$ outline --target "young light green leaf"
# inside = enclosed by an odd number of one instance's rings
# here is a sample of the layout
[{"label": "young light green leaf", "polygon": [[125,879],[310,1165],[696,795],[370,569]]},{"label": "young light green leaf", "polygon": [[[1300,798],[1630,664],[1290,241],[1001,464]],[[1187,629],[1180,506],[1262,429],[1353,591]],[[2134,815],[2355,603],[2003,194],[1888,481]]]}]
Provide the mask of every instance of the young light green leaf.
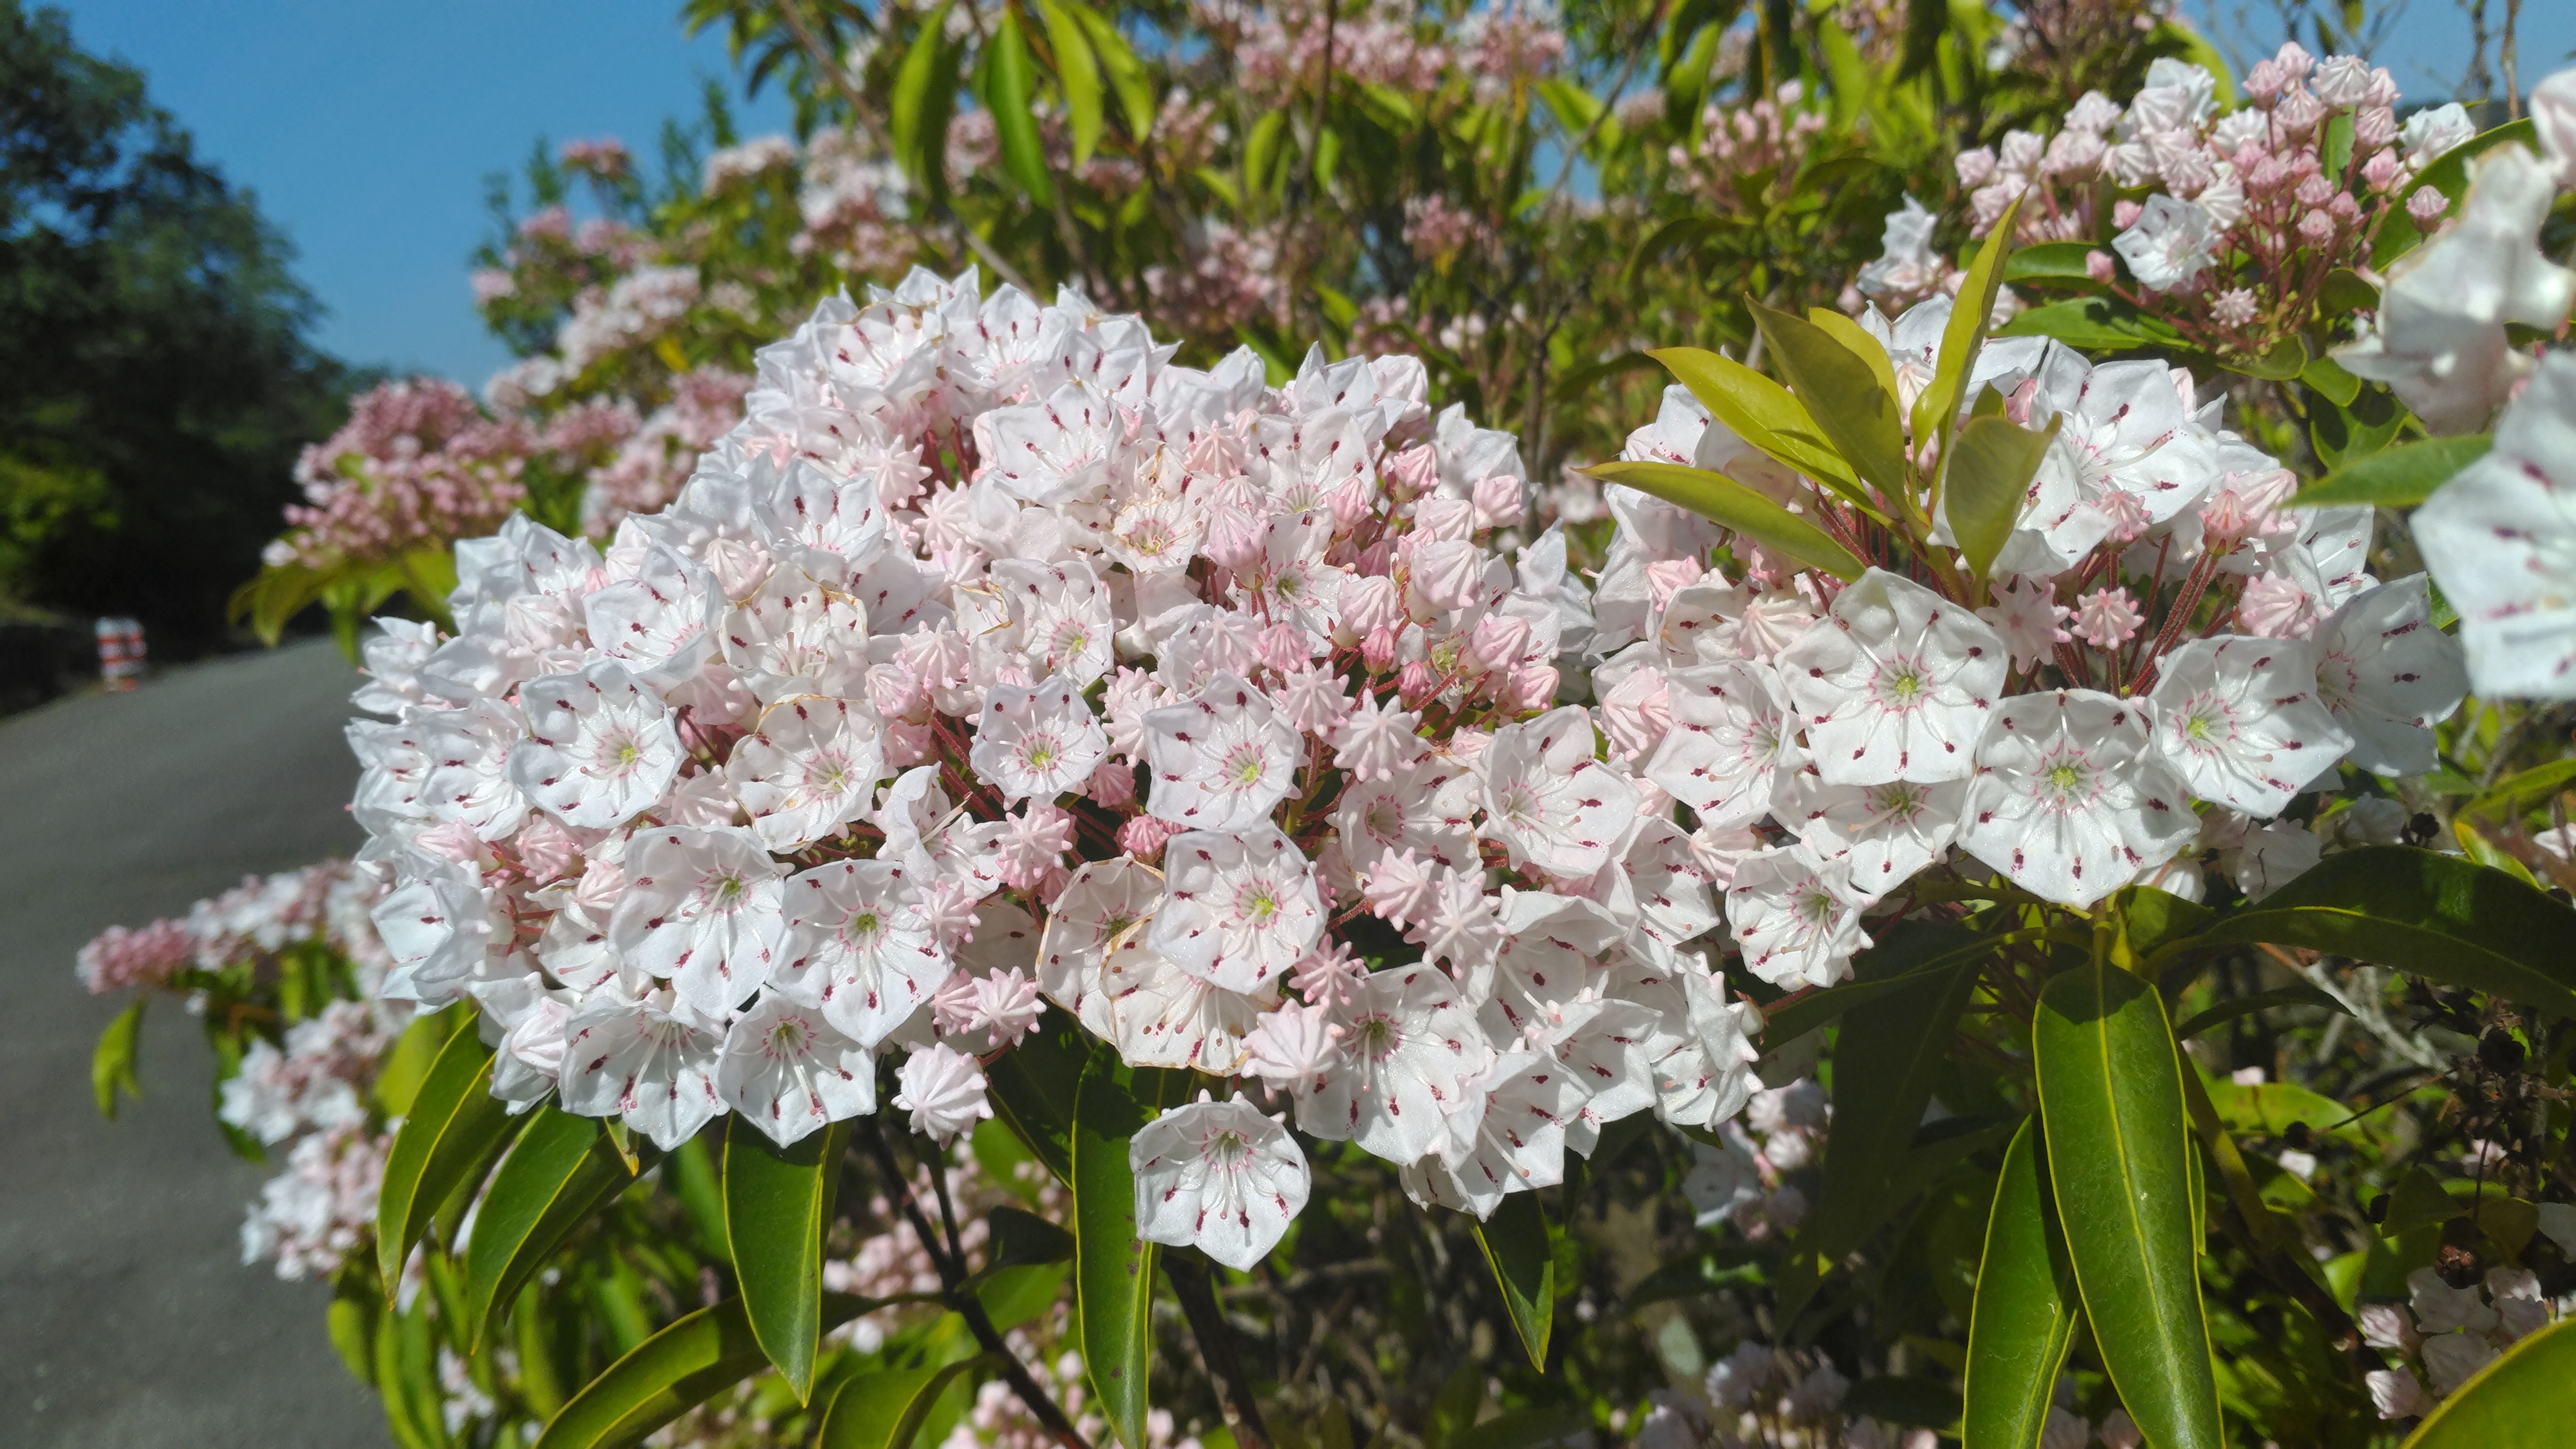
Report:
[{"label": "young light green leaf", "polygon": [[[768,1361],[739,1298],[727,1298],[711,1307],[691,1312],[649,1337],[580,1390],[546,1426],[534,1449],[630,1449],[689,1409],[758,1372]],[[826,1294],[821,1305],[821,1325],[826,1331],[879,1306],[877,1301],[841,1294]]]},{"label": "young light green leaf", "polygon": [[1851,464],[1832,447],[1804,404],[1779,383],[1721,354],[1694,348],[1651,349],[1648,355],[1666,367],[1716,418],[1747,443],[1790,468],[1824,484],[1853,501],[1866,505]]},{"label": "young light green leaf", "polygon": [[1852,318],[1832,309],[1820,306],[1808,309],[1807,320],[1828,333],[1867,364],[1885,391],[1893,398],[1897,392],[1893,361],[1883,344]]},{"label": "young light green leaf", "polygon": [[2507,822],[2548,802],[2558,794],[2576,788],[2576,759],[2560,760],[2515,773],[2458,809],[2456,813]]},{"label": "young light green leaf", "polygon": [[1556,1296],[1555,1229],[1533,1191],[1506,1195],[1489,1219],[1476,1224],[1477,1236],[1502,1293],[1517,1334],[1534,1370],[1545,1373]]},{"label": "young light green leaf", "polygon": [[1150,136],[1160,107],[1150,73],[1114,24],[1083,0],[1053,0],[1056,5],[1077,20],[1118,97],[1130,137],[1141,142]]},{"label": "young light green leaf", "polygon": [[1984,341],[2017,222],[2020,199],[2016,198],[1995,222],[1956,295],[1944,333],[1934,379],[1918,398],[1912,415],[1913,435],[1918,445],[1935,440],[1945,452],[1957,414],[1966,400],[1965,384]]},{"label": "young light green leaf", "polygon": [[946,35],[946,22],[953,0],[944,0],[924,18],[899,66],[888,110],[889,134],[895,156],[914,185],[935,194],[945,193],[945,146],[949,119],[954,107],[958,50]]},{"label": "young light green leaf", "polygon": [[2330,473],[2299,491],[2290,501],[2290,506],[2363,505],[2397,507],[2417,505],[2491,449],[2492,439],[2486,433],[2427,439],[2374,452]]},{"label": "young light green leaf", "polygon": [[2053,1198],[2095,1345],[2126,1408],[2151,1443],[2162,1449],[2219,1449],[2224,1440],[2198,1275],[2198,1204],[2190,1188],[2194,1167],[2174,1038],[2160,998],[2149,983],[2103,961],[2059,974],[2043,990],[2033,1028],[2033,1051]]},{"label": "young light green leaf", "polygon": [[1866,568],[1856,556],[1814,524],[1720,473],[1677,465],[1651,462],[1611,462],[1594,465],[1582,471],[1602,481],[1633,487],[1708,518],[1770,550],[1847,581],[1859,578]]},{"label": "young light green leaf", "polygon": [[[1909,470],[1891,365],[1883,382],[1865,354],[1856,352],[1830,331],[1808,320],[1748,300],[1748,307],[1802,405],[1806,405],[1815,426],[1858,474],[1890,498],[1903,493]],[[1884,349],[1862,335],[1867,352],[1885,358]]]},{"label": "young light green leaf", "polygon": [[1968,1442],[2025,1448],[2039,1444],[2056,1382],[2080,1321],[2077,1286],[2050,1195],[2041,1126],[2036,1117],[2025,1122],[2008,1147],[1995,1193],[1977,1279],[1969,1336],[1963,1425]]},{"label": "young light green leaf", "polygon": [[378,1266],[388,1289],[399,1280],[405,1262],[431,1218],[468,1171],[480,1164],[511,1122],[504,1105],[488,1091],[494,1050],[482,1044],[478,1033],[469,1027],[450,1036],[421,1084],[387,1156],[379,1197]]},{"label": "young light green leaf", "polygon": [[847,1122],[833,1123],[782,1149],[738,1112],[726,1118],[723,1178],[727,1235],[743,1305],[759,1344],[803,1403],[810,1396],[820,1336],[821,1271],[824,1235],[832,1218],[849,1130]]},{"label": "young light green leaf", "polygon": [[2409,846],[2371,846],[2336,854],[2248,909],[2221,917],[2204,930],[2157,953],[2151,965],[2204,946],[2259,942],[2312,949],[2374,962],[2452,986],[2491,992],[2559,1016],[2576,1018],[2576,911],[2502,871]]},{"label": "young light green leaf", "polygon": [[136,1069],[137,1047],[146,998],[138,997],[114,1018],[100,1036],[93,1053],[92,1084],[99,1111],[111,1120],[116,1116],[119,1091],[138,1099],[141,1095]]},{"label": "young light green leaf", "polygon": [[2091,282],[2090,258],[2102,249],[2088,241],[2056,241],[2023,247],[2013,252],[2005,262],[2003,280],[2008,283],[2050,280]]},{"label": "young light green leaf", "polygon": [[1073,165],[1078,168],[1086,164],[1094,152],[1103,129],[1103,93],[1100,69],[1089,39],[1080,21],[1057,0],[1037,0],[1039,13],[1052,50],[1058,82],[1064,94],[1071,131]]},{"label": "young light green leaf", "polygon": [[2064,418],[2054,415],[2043,432],[2020,427],[2002,416],[1973,417],[1960,431],[1948,454],[1941,493],[1944,514],[1976,579],[1983,580],[2014,531],[2038,469]]},{"label": "young light green leaf", "polygon": [[375,1082],[373,1093],[376,1107],[388,1117],[407,1117],[418,1090],[451,1034],[470,1018],[471,1004],[460,1004],[439,1012],[417,1015],[397,1040]]},{"label": "young light green leaf", "polygon": [[1130,1070],[1105,1053],[1093,1059],[1080,1080],[1074,1106],[1071,1146],[1076,1288],[1085,1363],[1100,1409],[1127,1449],[1144,1449],[1152,1344],[1150,1316],[1158,1247],[1138,1240],[1129,1140],[1159,1113],[1166,1075],[1154,1069]]},{"label": "young light green leaf", "polygon": [[984,98],[993,118],[1004,171],[1028,195],[1042,205],[1052,204],[1054,190],[1033,105],[1036,85],[1035,66],[1015,5],[1003,7],[984,61]]},{"label": "young light green leaf", "polygon": [[2576,1318],[2564,1318],[2519,1341],[2441,1402],[2405,1443],[2405,1449],[2497,1449],[2513,1445],[2538,1445],[2562,1440],[2571,1421],[2576,1421]]},{"label": "young light green leaf", "polygon": [[530,1276],[547,1261],[569,1233],[635,1180],[595,1119],[575,1115],[542,1104],[500,1164],[475,1219],[464,1254],[462,1335],[469,1353],[478,1350],[495,1312],[513,1300]]},{"label": "young light green leaf", "polygon": [[950,1383],[961,1375],[999,1367],[1000,1359],[988,1353],[939,1367],[895,1368],[859,1374],[844,1382],[833,1398],[821,1424],[815,1449],[909,1449]]}]

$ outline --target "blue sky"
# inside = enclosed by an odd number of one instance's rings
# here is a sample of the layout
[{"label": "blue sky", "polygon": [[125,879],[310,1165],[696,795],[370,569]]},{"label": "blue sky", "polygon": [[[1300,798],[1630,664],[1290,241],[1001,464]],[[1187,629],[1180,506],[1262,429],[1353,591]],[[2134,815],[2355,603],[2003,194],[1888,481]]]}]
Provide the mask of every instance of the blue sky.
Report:
[{"label": "blue sky", "polygon": [[[665,115],[694,114],[699,76],[731,76],[720,37],[685,38],[671,0],[60,0],[85,48],[119,57],[145,71],[153,97],[194,133],[201,153],[249,189],[300,250],[299,274],[329,308],[318,341],[348,360],[443,373],[475,387],[507,358],[476,321],[467,284],[467,256],[488,231],[481,178],[523,160],[533,140],[613,135],[649,149]],[[2441,94],[2466,64],[2468,31],[2455,0],[2412,0],[2379,54],[2411,95]],[[2576,3],[2526,0],[2522,21],[2526,87],[2576,49]],[[2230,33],[2274,34],[2269,0],[2190,0]],[[746,132],[786,129],[786,108],[774,91],[742,112]]]}]

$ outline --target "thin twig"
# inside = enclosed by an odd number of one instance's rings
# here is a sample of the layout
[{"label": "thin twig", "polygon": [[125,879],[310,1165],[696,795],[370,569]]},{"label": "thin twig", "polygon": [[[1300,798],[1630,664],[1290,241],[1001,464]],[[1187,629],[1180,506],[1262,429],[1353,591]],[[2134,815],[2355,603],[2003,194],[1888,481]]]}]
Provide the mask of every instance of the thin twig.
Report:
[{"label": "thin twig", "polygon": [[2263,951],[2334,1000],[2381,1043],[2416,1066],[2429,1070],[2448,1070],[2444,1059],[2422,1040],[2402,1035],[2387,1021],[2375,998],[2348,992],[2317,962],[2302,962],[2271,943],[2258,943]]}]

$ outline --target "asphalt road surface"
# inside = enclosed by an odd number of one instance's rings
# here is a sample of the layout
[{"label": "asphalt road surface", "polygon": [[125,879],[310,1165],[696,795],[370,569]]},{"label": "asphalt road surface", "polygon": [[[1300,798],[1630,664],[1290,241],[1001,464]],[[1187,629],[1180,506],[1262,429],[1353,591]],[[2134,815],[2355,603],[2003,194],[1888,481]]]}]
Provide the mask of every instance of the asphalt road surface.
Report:
[{"label": "asphalt road surface", "polygon": [[357,773],[340,735],[355,676],[328,641],[177,669],[129,694],[73,698],[0,723],[0,1153],[0,1449],[379,1449],[391,1442],[373,1395],[348,1374],[326,1341],[324,1283],[289,1283],[239,1261],[239,1223],[269,1171],[230,1155],[210,1118],[211,1055],[192,1022],[167,998],[148,1008],[139,1067],[146,1096],[106,1122],[91,1101],[88,1065],[94,1040],[124,1001],[88,996],[71,971],[78,948],[107,925],[141,925],[240,881],[357,849],[362,837],[343,809]]}]

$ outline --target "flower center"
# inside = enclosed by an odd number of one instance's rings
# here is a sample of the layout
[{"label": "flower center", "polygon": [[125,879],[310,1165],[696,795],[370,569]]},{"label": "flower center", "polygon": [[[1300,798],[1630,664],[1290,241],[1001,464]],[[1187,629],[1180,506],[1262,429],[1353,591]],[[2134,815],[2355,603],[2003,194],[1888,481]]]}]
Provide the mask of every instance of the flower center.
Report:
[{"label": "flower center", "polygon": [[1220,769],[1221,776],[1239,789],[1252,787],[1260,783],[1267,771],[1267,763],[1258,745],[1248,742],[1234,746],[1223,758]]}]

